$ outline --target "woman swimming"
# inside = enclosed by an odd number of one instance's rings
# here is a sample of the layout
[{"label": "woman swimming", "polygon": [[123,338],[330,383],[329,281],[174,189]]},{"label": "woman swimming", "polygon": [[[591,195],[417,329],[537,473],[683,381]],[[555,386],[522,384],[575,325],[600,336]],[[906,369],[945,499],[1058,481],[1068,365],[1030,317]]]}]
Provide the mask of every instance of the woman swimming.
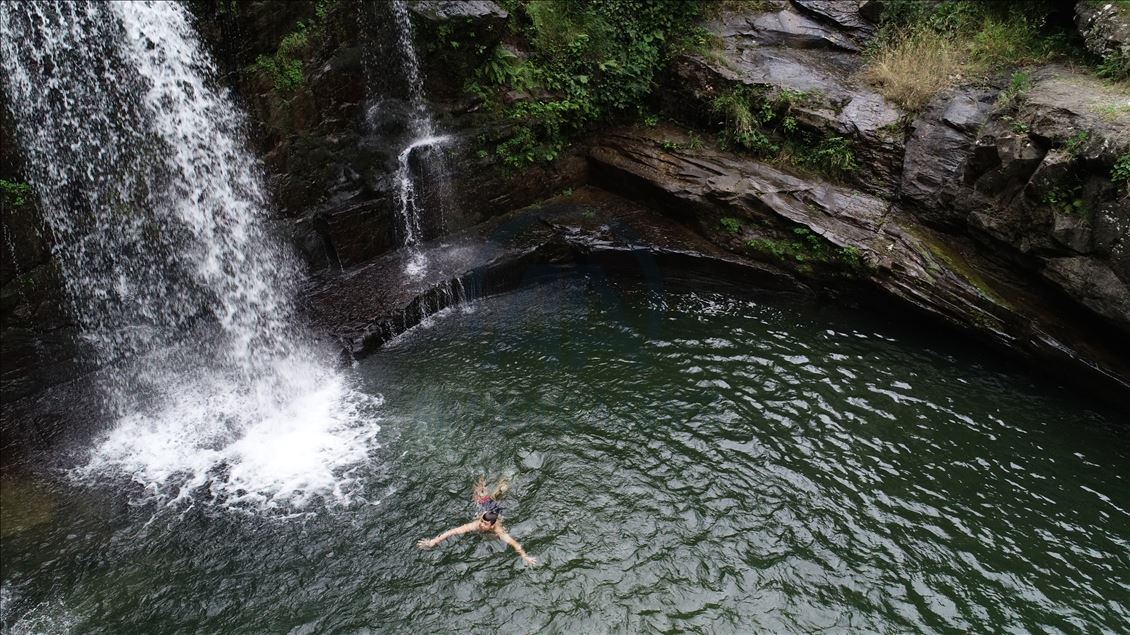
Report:
[{"label": "woman swimming", "polygon": [[486,477],[480,477],[473,489],[472,498],[479,507],[479,513],[477,519],[466,524],[452,528],[431,539],[422,539],[416,545],[422,549],[432,548],[444,540],[450,537],[476,531],[483,533],[492,533],[515,550],[521,557],[524,563],[528,565],[533,565],[537,562],[536,558],[528,555],[520,544],[509,535],[502,526],[501,519],[502,506],[498,502],[498,498],[507,490],[507,482],[505,478],[499,480],[491,494],[486,494]]}]

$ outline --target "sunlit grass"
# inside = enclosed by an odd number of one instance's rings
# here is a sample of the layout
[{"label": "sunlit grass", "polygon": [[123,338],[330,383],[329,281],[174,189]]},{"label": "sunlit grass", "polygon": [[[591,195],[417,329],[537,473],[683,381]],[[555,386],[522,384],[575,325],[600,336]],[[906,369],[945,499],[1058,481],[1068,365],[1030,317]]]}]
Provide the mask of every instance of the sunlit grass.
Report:
[{"label": "sunlit grass", "polygon": [[965,55],[960,46],[951,36],[925,29],[919,29],[895,37],[889,45],[879,50],[866,70],[865,76],[880,89],[884,96],[909,111],[917,111],[935,94],[955,79],[963,68]]}]

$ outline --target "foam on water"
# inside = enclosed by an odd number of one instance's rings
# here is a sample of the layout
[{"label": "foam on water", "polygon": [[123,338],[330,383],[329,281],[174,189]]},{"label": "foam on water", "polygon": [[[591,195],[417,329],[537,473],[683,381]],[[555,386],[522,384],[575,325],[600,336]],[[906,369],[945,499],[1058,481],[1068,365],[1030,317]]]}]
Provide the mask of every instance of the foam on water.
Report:
[{"label": "foam on water", "polygon": [[[89,463],[74,473],[84,478],[112,475],[127,476],[141,487],[145,501],[174,502],[206,493],[208,500],[239,507],[303,507],[314,499],[349,504],[356,482],[352,471],[364,462],[376,444],[378,409],[382,399],[357,392],[338,374],[329,373],[313,378],[304,377],[309,368],[299,359],[277,362],[270,382],[262,381],[249,385],[229,382],[229,378],[200,373],[186,380],[175,394],[164,396],[153,411],[138,411],[125,416],[100,441]],[[274,395],[293,389],[293,399],[277,399]]]},{"label": "foam on water", "polygon": [[104,372],[108,404],[119,420],[91,451],[89,463],[73,472],[85,481],[125,475],[143,486],[143,500],[174,501],[189,498],[244,505],[303,505],[315,497],[348,502],[353,481],[349,470],[364,461],[374,444],[376,399],[356,394],[295,323],[291,298],[301,273],[296,257],[270,237],[266,222],[270,217],[260,164],[245,148],[243,116],[216,81],[216,67],[197,39],[184,4],[171,2],[74,3],[44,0],[0,5],[4,82],[32,184],[40,197],[74,315]]}]

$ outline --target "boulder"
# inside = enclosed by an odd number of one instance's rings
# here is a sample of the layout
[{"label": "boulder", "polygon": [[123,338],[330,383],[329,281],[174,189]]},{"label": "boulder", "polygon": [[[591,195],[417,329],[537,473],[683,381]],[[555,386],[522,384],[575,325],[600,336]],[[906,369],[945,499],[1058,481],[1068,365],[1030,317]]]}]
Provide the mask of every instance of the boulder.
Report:
[{"label": "boulder", "polygon": [[1105,261],[1095,258],[1083,256],[1052,258],[1044,260],[1043,275],[1077,300],[1098,314],[1130,331],[1130,290],[1125,282],[1113,272]]},{"label": "boulder", "polygon": [[803,13],[810,15],[818,19],[835,25],[839,28],[852,33],[858,38],[865,39],[869,37],[874,33],[876,20],[872,20],[863,13],[871,14],[873,9],[864,7],[865,2],[837,0],[792,0],[792,4]]}]

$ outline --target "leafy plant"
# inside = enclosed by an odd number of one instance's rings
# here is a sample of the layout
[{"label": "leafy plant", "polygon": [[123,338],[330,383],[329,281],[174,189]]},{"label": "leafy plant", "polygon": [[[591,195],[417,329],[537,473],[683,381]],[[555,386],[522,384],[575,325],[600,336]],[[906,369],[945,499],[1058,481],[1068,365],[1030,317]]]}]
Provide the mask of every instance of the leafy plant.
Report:
[{"label": "leafy plant", "polygon": [[1078,157],[1089,139],[1091,133],[1086,130],[1080,130],[1066,141],[1063,147],[1064,151],[1074,157]]},{"label": "leafy plant", "polygon": [[1073,216],[1085,215],[1086,210],[1082,196],[1082,183],[1073,184],[1058,184],[1046,187],[1040,200],[1057,212]]},{"label": "leafy plant", "polygon": [[[529,55],[519,61],[495,50],[474,74],[478,81],[468,83],[464,88],[490,105],[514,123],[513,132],[496,146],[496,153],[512,167],[555,159],[570,141],[596,123],[624,113],[644,113],[643,100],[654,89],[656,75],[671,54],[669,43],[683,39],[703,12],[699,3],[674,0],[579,0],[560,2],[535,0],[504,0],[505,7],[514,15],[509,43],[529,50]],[[490,99],[490,93],[505,94],[516,89],[527,92],[525,99],[506,104],[500,99]]]},{"label": "leafy plant", "polygon": [[[1016,3],[959,0],[938,3],[913,0],[885,0],[881,28],[868,49],[869,65],[865,74],[886,97],[913,112],[924,106],[935,93],[955,81],[997,73],[1002,69],[1046,62],[1060,58],[1084,57],[1067,32],[1055,30],[1051,16],[1055,10],[1054,3],[1043,1]],[[1027,88],[1013,84],[1010,88],[1013,97]],[[1021,81],[1022,76],[1013,75],[1014,82]]]},{"label": "leafy plant", "polygon": [[720,219],[720,223],[726,233],[733,235],[738,234],[741,230],[741,223],[737,218],[729,217],[724,217]]},{"label": "leafy plant", "polygon": [[1112,168],[1110,176],[1112,183],[1119,184],[1123,184],[1130,190],[1130,153],[1121,155],[1117,158]]},{"label": "leafy plant", "polygon": [[1009,85],[999,95],[997,99],[998,105],[1009,105],[1014,103],[1022,95],[1028,92],[1032,87],[1031,76],[1028,72],[1018,71],[1011,74]]},{"label": "leafy plant", "polygon": [[800,165],[811,168],[835,178],[841,178],[857,170],[858,166],[855,157],[852,143],[844,137],[834,136],[823,139],[810,152],[799,155],[797,161]]},{"label": "leafy plant", "polygon": [[5,208],[22,206],[26,204],[31,200],[32,190],[31,186],[26,183],[9,181],[4,179],[0,179],[0,198]]}]

